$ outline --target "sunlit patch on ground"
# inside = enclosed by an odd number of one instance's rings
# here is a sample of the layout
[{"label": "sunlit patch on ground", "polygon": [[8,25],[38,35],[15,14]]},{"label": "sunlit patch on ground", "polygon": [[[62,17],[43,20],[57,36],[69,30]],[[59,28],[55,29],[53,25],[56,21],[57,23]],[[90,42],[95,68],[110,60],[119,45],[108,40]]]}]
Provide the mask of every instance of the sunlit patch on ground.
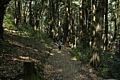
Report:
[{"label": "sunlit patch on ground", "polygon": [[63,69],[58,69],[58,72],[63,72]]},{"label": "sunlit patch on ground", "polygon": [[51,56],[55,55],[53,54],[55,53],[50,53]]},{"label": "sunlit patch on ground", "polygon": [[31,57],[20,56],[18,57],[22,59],[29,60],[30,58]]},{"label": "sunlit patch on ground", "polygon": [[91,69],[89,69],[89,72],[92,73],[94,71]]},{"label": "sunlit patch on ground", "polygon": [[62,51],[57,50],[57,53],[61,53]]},{"label": "sunlit patch on ground", "polygon": [[80,76],[79,77],[83,79],[87,78],[86,77],[85,75],[80,74]]},{"label": "sunlit patch on ground", "polygon": [[76,61],[78,59],[75,57],[73,57],[70,59]]}]

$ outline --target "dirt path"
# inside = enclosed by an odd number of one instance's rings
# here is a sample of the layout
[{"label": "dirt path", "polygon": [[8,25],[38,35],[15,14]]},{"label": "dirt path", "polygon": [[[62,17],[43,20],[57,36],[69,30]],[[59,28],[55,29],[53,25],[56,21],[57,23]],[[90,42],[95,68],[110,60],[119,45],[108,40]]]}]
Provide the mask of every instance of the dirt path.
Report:
[{"label": "dirt path", "polygon": [[55,49],[52,50],[51,55],[48,59],[47,63],[46,63],[44,71],[45,77],[49,80],[102,80],[96,76],[97,75],[93,73],[92,69],[91,69],[86,66],[81,64],[81,62],[76,60],[72,60],[72,58],[69,52],[65,47],[61,49],[63,50],[59,51],[57,48],[58,47],[54,47]]}]

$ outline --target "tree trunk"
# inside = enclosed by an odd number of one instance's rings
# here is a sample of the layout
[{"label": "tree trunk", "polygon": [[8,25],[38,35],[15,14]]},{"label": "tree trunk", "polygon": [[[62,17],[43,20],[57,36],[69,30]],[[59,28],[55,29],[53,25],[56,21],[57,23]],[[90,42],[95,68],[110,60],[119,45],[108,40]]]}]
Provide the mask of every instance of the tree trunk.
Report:
[{"label": "tree trunk", "polygon": [[54,21],[54,7],[53,0],[49,0],[50,11],[48,12],[50,12],[49,17],[51,21],[50,20],[50,24],[49,28],[50,26],[49,31],[49,37],[52,38],[53,38],[53,32],[52,32],[54,24],[53,25]]},{"label": "tree trunk", "polygon": [[19,0],[18,3],[18,17],[17,18],[19,24],[21,21],[21,0]]},{"label": "tree trunk", "polygon": [[[99,49],[100,51],[102,39],[102,27],[101,23],[102,25],[103,15],[104,15],[103,12],[103,8],[99,6],[103,5],[102,2],[103,1],[100,1],[94,0],[93,3],[92,7],[93,5],[93,23],[92,24],[93,28],[92,32],[93,30],[93,36],[92,34],[93,38],[93,43],[92,41],[93,45],[92,47],[93,49],[92,55],[90,63],[93,63],[91,64],[96,70],[98,67],[99,63],[100,59],[99,61],[100,54]],[[98,5],[94,4],[97,2],[100,4]]]},{"label": "tree trunk", "polygon": [[108,0],[106,0],[106,4],[105,7],[106,5],[105,16],[105,38],[104,41],[105,39],[104,44],[104,50],[107,50],[108,40]]},{"label": "tree trunk", "polygon": [[71,26],[70,28],[70,0],[66,0],[65,3],[66,12],[65,13],[65,25],[64,28],[65,26],[64,31],[65,36],[64,34],[65,38],[64,40],[66,43],[68,47],[69,45],[70,39],[69,41],[70,30]]},{"label": "tree trunk", "polygon": [[91,41],[93,49],[96,45],[96,23],[97,25],[96,20],[96,8],[97,10],[96,5],[96,0],[92,0],[92,24],[91,22],[92,26],[91,25],[92,34]]},{"label": "tree trunk", "polygon": [[58,36],[57,40],[62,39],[62,37],[60,36],[62,36],[60,24],[61,20],[60,22],[60,5],[58,0],[57,0],[56,5],[57,9],[56,7],[57,11],[57,14],[58,18],[57,22],[58,32]]},{"label": "tree trunk", "polygon": [[92,32],[91,27],[92,23],[91,25],[92,18],[91,14],[92,14],[91,8],[92,10],[91,5],[92,7],[91,0],[86,1],[89,3],[88,6],[88,24],[87,22],[88,29],[88,33],[89,39],[88,37],[89,41],[88,40],[89,44],[89,45],[87,46],[92,47],[91,44],[91,40]]},{"label": "tree trunk", "polygon": [[[17,25],[17,9],[13,10],[15,11],[14,17],[15,21],[15,25]],[[17,7],[17,1],[15,0],[14,5],[16,9]]]},{"label": "tree trunk", "polygon": [[79,2],[79,17],[80,15],[79,20],[80,25],[79,28],[80,28],[79,33],[79,44],[82,44],[81,40],[82,34],[83,21],[82,13],[83,15],[82,10],[83,4],[82,6],[83,0],[78,0]]},{"label": "tree trunk", "polygon": [[97,71],[97,69],[99,66],[100,57],[99,56],[99,51],[97,47],[93,49],[92,53],[93,53],[91,58],[90,61],[91,66],[95,68]]},{"label": "tree trunk", "polygon": [[33,21],[32,17],[33,19],[32,12],[32,0],[30,0],[29,5],[29,23],[31,27],[34,27],[33,23],[32,19]]},{"label": "tree trunk", "polygon": [[35,75],[36,72],[35,67],[35,63],[32,61],[27,61],[25,62],[24,63],[24,72],[25,78],[32,77],[30,76]]},{"label": "tree trunk", "polygon": [[3,31],[4,33],[3,26],[3,22],[5,11],[5,6],[3,5],[4,6],[0,6],[0,39],[3,39]]},{"label": "tree trunk", "polygon": [[0,0],[0,39],[3,39],[3,31],[4,33],[3,26],[3,21],[5,12],[6,6],[10,1],[11,0]]},{"label": "tree trunk", "polygon": [[27,14],[27,9],[26,11],[27,6],[27,2],[25,2],[24,7],[22,4],[23,8],[23,14],[22,12],[23,17],[22,15],[23,18],[21,22],[22,22],[26,24],[27,24],[27,16],[26,18]]},{"label": "tree trunk", "polygon": [[117,0],[115,0],[115,10],[114,15],[115,13],[114,18],[114,24],[115,28],[114,29],[114,34],[112,42],[113,41],[114,42],[117,36],[117,11],[118,7],[117,2],[118,4]]},{"label": "tree trunk", "polygon": [[82,39],[81,40],[83,44],[82,43],[83,48],[87,48],[88,46],[88,38],[87,34],[88,36],[87,27],[87,19],[88,15],[87,17],[88,11],[85,3],[87,3],[86,0],[83,0],[82,3],[83,8],[82,11],[83,14],[82,15],[83,22],[82,25],[83,23],[82,30]]}]

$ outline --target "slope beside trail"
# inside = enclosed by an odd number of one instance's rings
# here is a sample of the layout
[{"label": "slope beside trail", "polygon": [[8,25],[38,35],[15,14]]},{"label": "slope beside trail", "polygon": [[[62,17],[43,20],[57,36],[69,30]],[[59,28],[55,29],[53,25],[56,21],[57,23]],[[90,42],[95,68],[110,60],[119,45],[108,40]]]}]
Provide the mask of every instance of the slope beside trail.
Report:
[{"label": "slope beside trail", "polygon": [[94,73],[96,72],[93,72],[91,68],[87,66],[82,64],[80,61],[74,60],[72,58],[70,54],[70,53],[66,47],[62,47],[62,49],[60,52],[57,48],[57,46],[54,46],[52,52],[51,52],[49,57],[45,65],[44,73],[45,77],[49,80],[102,80],[101,78],[97,77],[98,76]]},{"label": "slope beside trail", "polygon": [[[42,41],[38,38],[30,36],[24,35],[20,35],[16,32],[15,31],[13,32],[5,31],[4,37],[5,41],[3,44],[0,41],[0,80],[25,80],[23,79],[24,77],[24,62],[29,61],[35,62],[35,66],[37,75],[43,76],[43,72],[44,66],[43,66],[46,61],[46,58],[50,55],[48,54],[50,50],[50,49],[48,45],[44,42]],[[36,80],[35,78],[34,80]]]}]

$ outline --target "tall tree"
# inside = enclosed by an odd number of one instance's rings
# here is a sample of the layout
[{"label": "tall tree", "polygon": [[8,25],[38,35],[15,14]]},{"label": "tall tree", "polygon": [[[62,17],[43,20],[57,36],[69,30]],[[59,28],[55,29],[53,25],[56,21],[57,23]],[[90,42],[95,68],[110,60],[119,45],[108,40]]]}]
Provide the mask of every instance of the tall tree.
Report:
[{"label": "tall tree", "polygon": [[6,8],[7,4],[11,1],[9,0],[0,0],[0,39],[3,39],[3,31],[4,33],[3,26],[3,21]]},{"label": "tall tree", "polygon": [[81,35],[82,40],[81,38],[83,48],[87,48],[88,46],[88,29],[87,25],[88,13],[87,7],[88,5],[87,0],[83,0],[82,3],[82,12],[83,14],[82,15],[83,23],[81,23],[82,25],[81,29],[82,27],[82,37]]},{"label": "tall tree", "polygon": [[114,26],[114,33],[113,40],[114,42],[117,36],[117,24],[118,12],[117,14],[118,8],[118,3],[119,5],[118,0],[115,0],[115,6],[114,15],[113,20],[114,18],[114,24],[115,28]]},{"label": "tall tree", "polygon": [[106,0],[105,3],[105,8],[106,6],[105,11],[105,33],[104,46],[104,50],[107,50],[108,42],[108,0]]},{"label": "tall tree", "polygon": [[32,0],[30,0],[29,3],[29,23],[31,27],[34,27],[33,19],[33,15],[32,6]]},{"label": "tall tree", "polygon": [[89,0],[87,1],[88,5],[87,7],[88,13],[88,20],[87,18],[88,22],[87,24],[88,30],[88,34],[89,38],[88,42],[89,40],[89,47],[92,47],[91,41],[92,39],[92,2],[91,1],[93,0]]},{"label": "tall tree", "polygon": [[67,43],[69,47],[70,39],[69,41],[70,31],[70,27],[71,29],[70,24],[70,0],[65,0],[65,24],[64,28],[65,26],[64,31],[64,41],[67,42]]},{"label": "tall tree", "polygon": [[93,8],[92,11],[93,9],[92,13],[93,11],[93,23],[92,24],[93,28],[92,32],[93,30],[93,36],[92,34],[93,42],[92,41],[93,45],[92,47],[93,49],[91,61],[92,61],[92,66],[96,68],[97,69],[99,64],[100,58],[100,49],[102,45],[101,46],[102,42],[102,23],[104,16],[103,17],[104,13],[104,8],[102,7],[103,3],[102,5],[103,1],[101,0],[93,0],[93,6],[92,4]]},{"label": "tall tree", "polygon": [[54,25],[54,5],[53,0],[49,0],[49,9],[50,7],[49,12],[49,19],[51,20],[50,23],[49,28],[50,26],[49,31],[49,37],[53,38],[53,30],[52,32]]},{"label": "tall tree", "polygon": [[82,18],[83,13],[83,9],[82,6],[83,8],[82,2],[83,4],[83,0],[78,0],[79,2],[79,18],[80,16],[79,20],[80,26],[79,25],[80,29],[79,36],[79,40],[80,44],[82,44],[81,40],[82,32],[83,22],[84,24],[83,20],[83,16]]}]

